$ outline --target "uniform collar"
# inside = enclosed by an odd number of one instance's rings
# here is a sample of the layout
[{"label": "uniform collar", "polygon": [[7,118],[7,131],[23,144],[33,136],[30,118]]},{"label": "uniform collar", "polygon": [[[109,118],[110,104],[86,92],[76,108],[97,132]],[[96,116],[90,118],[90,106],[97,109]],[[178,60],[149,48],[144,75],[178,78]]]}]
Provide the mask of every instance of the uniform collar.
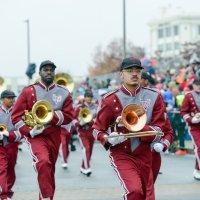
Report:
[{"label": "uniform collar", "polygon": [[139,94],[139,92],[141,88],[140,84],[134,91],[132,91],[128,90],[125,86],[126,85],[122,85],[120,89],[121,91],[127,95],[131,96],[135,96],[138,92]]},{"label": "uniform collar", "polygon": [[11,112],[12,108],[12,107],[8,109],[3,105],[1,105],[1,109],[6,113],[7,113],[7,114]]},{"label": "uniform collar", "polygon": [[48,87],[41,81],[39,81],[38,84],[44,89],[48,91],[54,88],[55,87],[55,83],[53,83]]}]

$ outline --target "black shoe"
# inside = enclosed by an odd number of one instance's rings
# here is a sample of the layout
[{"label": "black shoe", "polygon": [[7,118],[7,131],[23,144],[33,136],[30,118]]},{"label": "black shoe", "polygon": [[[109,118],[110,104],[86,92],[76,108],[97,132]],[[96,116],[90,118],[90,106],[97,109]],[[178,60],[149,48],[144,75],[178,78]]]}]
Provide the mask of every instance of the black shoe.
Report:
[{"label": "black shoe", "polygon": [[92,175],[91,169],[85,169],[81,168],[80,171],[82,174],[88,177],[90,177],[91,173]]},{"label": "black shoe", "polygon": [[22,151],[22,148],[20,147],[17,148],[19,149],[17,150]]},{"label": "black shoe", "polygon": [[71,151],[76,151],[76,146],[75,145],[71,145]]},{"label": "black shoe", "polygon": [[90,177],[90,176],[92,173],[93,172],[89,172],[85,175],[88,177]]}]

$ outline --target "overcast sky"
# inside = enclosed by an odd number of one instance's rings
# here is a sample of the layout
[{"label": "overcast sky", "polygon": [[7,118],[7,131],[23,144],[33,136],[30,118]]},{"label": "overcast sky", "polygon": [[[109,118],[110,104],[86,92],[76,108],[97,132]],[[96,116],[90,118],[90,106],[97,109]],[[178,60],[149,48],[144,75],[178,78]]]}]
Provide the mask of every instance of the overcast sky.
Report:
[{"label": "overcast sky", "polygon": [[[27,49],[26,26],[25,19],[30,19],[31,51],[31,61],[39,65],[41,61],[48,59],[54,62],[58,66],[58,70],[68,72],[73,76],[86,75],[88,66],[92,63],[92,57],[95,47],[99,45],[106,46],[112,39],[122,37],[122,4],[123,0],[0,0],[0,76],[23,76],[27,66]],[[174,9],[181,8],[185,11],[192,12],[190,11],[198,12],[200,5],[200,0],[126,0],[127,8],[127,36],[134,44],[147,47],[149,40],[149,30],[147,24],[150,20],[156,17],[160,17],[161,8],[170,4]]]}]

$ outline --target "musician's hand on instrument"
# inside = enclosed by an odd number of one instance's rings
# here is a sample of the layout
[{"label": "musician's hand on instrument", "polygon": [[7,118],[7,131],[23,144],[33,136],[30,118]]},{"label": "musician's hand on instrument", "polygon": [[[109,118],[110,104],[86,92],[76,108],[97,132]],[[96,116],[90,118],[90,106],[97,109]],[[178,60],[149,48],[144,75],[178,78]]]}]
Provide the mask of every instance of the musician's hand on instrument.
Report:
[{"label": "musician's hand on instrument", "polygon": [[164,145],[161,143],[156,143],[154,144],[153,145],[153,149],[157,152],[159,153],[163,151],[164,149]]},{"label": "musician's hand on instrument", "polygon": [[0,133],[0,140],[3,140],[5,138],[3,137],[8,137],[9,136],[9,132],[6,130],[2,131]]},{"label": "musician's hand on instrument", "polygon": [[116,123],[120,123],[120,122],[122,118],[122,116],[118,116],[116,120]]},{"label": "musician's hand on instrument", "polygon": [[30,132],[31,137],[33,138],[38,135],[42,133],[45,128],[44,126],[43,126],[39,128],[38,127],[36,124]]},{"label": "musician's hand on instrument", "polygon": [[197,117],[196,115],[192,118],[191,122],[194,124],[196,124],[200,122],[200,117]]},{"label": "musician's hand on instrument", "polygon": [[118,116],[116,120],[117,126],[120,127],[124,127],[124,125],[122,121],[122,116]]},{"label": "musician's hand on instrument", "polygon": [[[126,138],[123,136],[116,137],[119,135],[122,135],[122,133],[115,132],[111,132],[108,137],[108,141],[112,146],[114,146],[123,142],[127,139],[128,138]],[[110,136],[117,136],[115,137],[109,137]]]}]

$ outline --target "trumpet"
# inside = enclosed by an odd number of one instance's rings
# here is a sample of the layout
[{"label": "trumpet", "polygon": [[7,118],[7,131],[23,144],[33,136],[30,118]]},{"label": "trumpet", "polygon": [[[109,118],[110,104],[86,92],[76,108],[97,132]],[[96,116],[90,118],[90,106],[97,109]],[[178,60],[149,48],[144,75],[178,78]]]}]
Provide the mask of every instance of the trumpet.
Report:
[{"label": "trumpet", "polygon": [[[122,111],[121,118],[118,123],[119,124],[123,124],[130,132],[125,134],[121,134],[112,136],[108,136],[108,138],[119,137],[123,136],[126,138],[143,137],[156,135],[157,136],[163,136],[164,134],[163,132],[159,131],[140,131],[145,125],[147,120],[147,116],[145,111],[143,107],[141,105],[135,104],[128,104]],[[116,125],[115,127],[115,132],[116,130]]]},{"label": "trumpet", "polygon": [[83,121],[84,124],[91,122],[93,118],[93,115],[89,108],[85,107],[83,108],[81,108],[80,112],[79,110],[78,119],[79,121]]},{"label": "trumpet", "polygon": [[69,91],[70,92],[72,92],[74,88],[74,83],[72,78],[69,74],[65,73],[58,73],[55,75],[55,79],[54,81],[59,85],[65,86]]},{"label": "trumpet", "polygon": [[32,128],[37,125],[38,127],[39,128],[40,128],[46,124],[50,122],[53,117],[53,109],[51,105],[48,101],[42,100],[38,101],[37,101],[33,106],[31,111],[29,111],[25,110],[25,115],[23,117],[24,123],[28,126]]},{"label": "trumpet", "polygon": [[0,133],[6,130],[7,130],[7,128],[5,124],[0,124]]}]

